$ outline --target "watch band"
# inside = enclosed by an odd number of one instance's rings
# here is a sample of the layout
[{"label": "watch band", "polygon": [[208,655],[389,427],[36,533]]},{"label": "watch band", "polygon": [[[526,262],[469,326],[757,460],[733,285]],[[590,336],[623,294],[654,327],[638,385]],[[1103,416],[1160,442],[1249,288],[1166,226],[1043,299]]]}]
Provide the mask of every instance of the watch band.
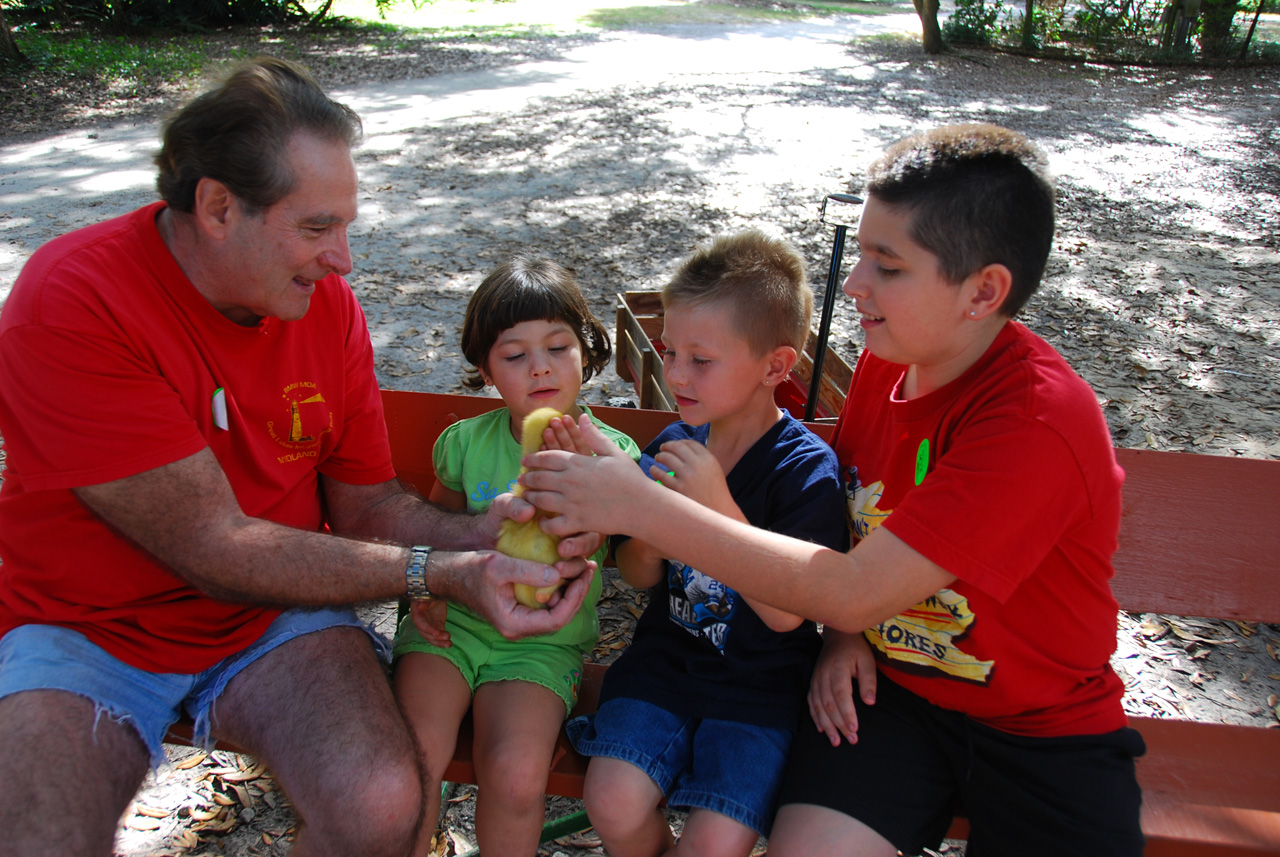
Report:
[{"label": "watch band", "polygon": [[425,569],[433,548],[428,546],[412,546],[411,551],[411,560],[406,572],[406,591],[408,598],[416,600],[428,599],[433,597],[426,584]]}]

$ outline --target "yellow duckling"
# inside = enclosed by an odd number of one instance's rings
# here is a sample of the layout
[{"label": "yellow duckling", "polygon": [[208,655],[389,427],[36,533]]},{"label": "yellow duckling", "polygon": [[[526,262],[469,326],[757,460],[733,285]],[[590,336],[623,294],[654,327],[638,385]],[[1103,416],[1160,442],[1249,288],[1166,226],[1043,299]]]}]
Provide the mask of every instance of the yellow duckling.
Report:
[{"label": "yellow duckling", "polygon": [[[539,511],[526,523],[517,523],[509,519],[502,522],[495,546],[499,552],[515,558],[532,560],[551,566],[560,559],[558,547],[561,538],[544,533],[539,524],[541,519],[555,516]],[[522,454],[527,455],[539,450],[542,444],[542,435],[552,419],[563,415],[553,408],[539,408],[526,416],[522,428]],[[518,602],[531,608],[545,608],[547,599],[562,585],[558,584],[537,588],[522,584],[515,584],[515,597]],[[523,486],[517,485],[513,492],[518,496],[523,493]]]}]

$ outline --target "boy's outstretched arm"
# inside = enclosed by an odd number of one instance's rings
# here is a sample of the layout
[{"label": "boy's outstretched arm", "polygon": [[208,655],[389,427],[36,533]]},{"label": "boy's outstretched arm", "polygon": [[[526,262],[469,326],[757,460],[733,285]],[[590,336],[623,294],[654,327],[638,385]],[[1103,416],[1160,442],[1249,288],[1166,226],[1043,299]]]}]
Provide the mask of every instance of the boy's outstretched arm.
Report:
[{"label": "boy's outstretched arm", "polygon": [[630,538],[620,544],[615,553],[618,570],[623,580],[631,586],[638,589],[648,589],[658,584],[662,579],[664,556],[650,545],[634,538]]},{"label": "boy's outstretched arm", "polygon": [[[715,455],[702,444],[692,439],[683,439],[665,443],[655,458],[659,466],[652,469],[651,475],[668,487],[731,519],[750,524],[729,490],[723,470]],[[799,627],[804,620],[801,616],[782,610],[743,594],[744,600],[769,628],[777,632],[787,632]]]},{"label": "boy's outstretched arm", "polygon": [[596,456],[590,457],[548,450],[525,457],[532,471],[521,477],[529,501],[560,516],[542,523],[551,532],[624,531],[720,580],[748,597],[846,632],[862,631],[910,607],[949,584],[954,577],[881,526],[847,554],[736,522],[648,479],[631,460],[588,422],[579,426]]}]

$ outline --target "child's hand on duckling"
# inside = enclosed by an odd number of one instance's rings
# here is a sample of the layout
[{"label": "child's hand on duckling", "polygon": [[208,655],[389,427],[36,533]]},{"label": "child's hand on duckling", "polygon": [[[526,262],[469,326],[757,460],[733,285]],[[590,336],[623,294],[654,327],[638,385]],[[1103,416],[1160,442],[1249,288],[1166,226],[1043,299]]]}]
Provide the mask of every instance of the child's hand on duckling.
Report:
[{"label": "child's hand on duckling", "polygon": [[584,436],[576,421],[571,417],[565,416],[551,420],[547,428],[543,433],[543,450],[559,450],[586,455],[595,455]]},{"label": "child's hand on duckling", "polygon": [[664,443],[655,458],[657,466],[651,467],[651,475],[665,486],[709,508],[735,517],[738,509],[728,488],[723,470],[714,456],[704,445],[693,440],[684,439]]},{"label": "child's hand on duckling", "polygon": [[558,552],[562,559],[566,559],[574,557],[591,557],[604,545],[607,538],[605,534],[597,532],[583,532],[562,537],[558,547]]},{"label": "child's hand on duckling", "polygon": [[562,450],[544,450],[524,456],[524,464],[530,469],[519,477],[527,498],[541,509],[558,516],[542,523],[545,530],[566,537],[585,532],[624,532],[653,503],[653,493],[662,490],[637,467],[634,460],[615,444],[583,414],[577,425],[594,456],[572,454]]},{"label": "child's hand on duckling", "polygon": [[[590,456],[595,454],[588,443],[574,418],[565,416],[551,421],[543,434],[543,450],[562,450],[572,453]],[[607,535],[600,533],[581,533],[563,537],[560,546],[561,557],[578,556],[588,557],[595,554],[605,543]]]},{"label": "child's hand on duckling", "polygon": [[[497,498],[483,516],[480,528],[486,535],[488,540],[476,545],[476,549],[491,548],[495,545],[504,520],[509,519],[521,523],[528,521],[536,514],[537,509],[522,497],[509,493],[504,493]],[[593,556],[604,544],[607,536],[598,532],[580,532],[562,536],[557,551],[561,559],[581,558]],[[545,519],[538,524],[543,525]]]}]

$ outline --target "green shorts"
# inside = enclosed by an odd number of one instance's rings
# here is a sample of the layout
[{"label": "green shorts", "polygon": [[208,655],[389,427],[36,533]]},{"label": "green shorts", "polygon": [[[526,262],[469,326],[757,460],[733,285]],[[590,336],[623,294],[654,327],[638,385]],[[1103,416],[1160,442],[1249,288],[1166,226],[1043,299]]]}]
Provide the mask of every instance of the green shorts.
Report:
[{"label": "green shorts", "polygon": [[576,703],[582,675],[584,656],[594,644],[593,639],[584,651],[582,646],[549,641],[545,638],[531,637],[515,641],[507,640],[486,621],[461,605],[450,603],[447,626],[453,645],[449,648],[440,648],[425,642],[408,613],[401,619],[393,649],[394,659],[412,651],[437,655],[453,663],[474,692],[479,685],[489,682],[511,680],[530,682],[551,689],[565,702],[566,716]]}]

